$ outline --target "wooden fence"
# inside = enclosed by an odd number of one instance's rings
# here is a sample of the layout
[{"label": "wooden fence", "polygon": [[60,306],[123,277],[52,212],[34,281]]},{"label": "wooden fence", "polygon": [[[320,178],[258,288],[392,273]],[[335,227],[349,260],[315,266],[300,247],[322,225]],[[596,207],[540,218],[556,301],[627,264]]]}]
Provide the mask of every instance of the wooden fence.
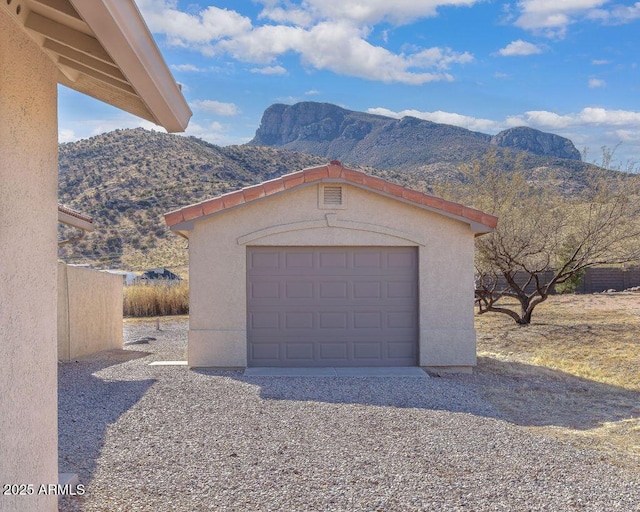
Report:
[{"label": "wooden fence", "polygon": [[579,293],[591,293],[600,292],[612,289],[618,291],[622,291],[633,287],[640,286],[640,267],[614,268],[616,267],[596,267],[588,269],[581,284],[576,291]]},{"label": "wooden fence", "polygon": [[[624,268],[614,267],[595,267],[587,269],[582,281],[575,291],[578,293],[595,293],[609,290],[622,291],[633,287],[640,286],[640,267],[628,267]],[[524,286],[529,276],[523,273],[517,273],[515,279],[516,283],[520,286]],[[541,275],[541,281],[546,282],[551,281],[554,272],[548,271]],[[506,282],[503,277],[498,279],[498,289],[506,288]],[[525,290],[528,294],[535,290],[535,284],[529,284]]]}]

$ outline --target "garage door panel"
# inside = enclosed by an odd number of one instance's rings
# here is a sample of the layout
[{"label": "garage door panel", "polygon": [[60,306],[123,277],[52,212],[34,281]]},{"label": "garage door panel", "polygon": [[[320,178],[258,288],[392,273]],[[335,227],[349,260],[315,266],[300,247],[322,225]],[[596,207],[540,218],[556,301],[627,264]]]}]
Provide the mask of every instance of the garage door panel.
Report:
[{"label": "garage door panel", "polygon": [[388,329],[413,329],[417,323],[417,319],[416,314],[412,311],[391,311],[387,313],[387,323],[386,325]]},{"label": "garage door panel", "polygon": [[414,282],[406,281],[390,281],[386,283],[387,285],[386,293],[387,298],[393,299],[404,298],[415,298],[417,294],[416,285]]},{"label": "garage door panel", "polygon": [[280,255],[278,251],[262,251],[260,252],[252,253],[249,258],[249,268],[255,271],[256,270],[267,269],[270,271],[280,268]]},{"label": "garage door panel", "polygon": [[417,356],[415,344],[408,342],[399,341],[397,342],[389,342],[386,344],[387,352],[387,357],[391,359],[412,359]]},{"label": "garage door panel", "polygon": [[354,312],[353,317],[353,329],[365,329],[369,328],[380,329],[382,326],[382,312]]},{"label": "garage door panel", "polygon": [[353,283],[353,299],[379,299],[382,295],[381,291],[382,287],[382,283],[378,280],[372,281],[363,280]]},{"label": "garage door panel", "polygon": [[285,264],[287,269],[299,268],[310,269],[314,268],[314,255],[310,253],[306,252],[286,252],[285,255]]},{"label": "garage door panel", "polygon": [[336,329],[340,331],[345,331],[349,326],[349,314],[346,312],[318,312],[319,322],[319,328],[324,330],[331,329]]},{"label": "garage door panel", "polygon": [[[247,266],[248,366],[404,366],[418,364],[417,340],[418,334],[417,251],[414,247],[288,248],[261,248],[248,248]],[[265,258],[255,257],[264,252]]]},{"label": "garage door panel", "polygon": [[280,314],[277,312],[253,312],[249,314],[249,327],[253,330],[262,330],[267,329],[276,330],[280,330]]},{"label": "garage door panel", "polygon": [[381,343],[377,342],[354,342],[354,358],[360,360],[370,360],[377,361],[382,359],[382,350]]},{"label": "garage door panel", "polygon": [[280,285],[279,281],[258,281],[251,284],[249,292],[250,299],[276,299],[280,298]]},{"label": "garage door panel", "polygon": [[284,313],[285,319],[285,329],[288,331],[292,330],[305,329],[305,330],[314,328],[314,313],[310,311],[289,311]]},{"label": "garage door panel", "polygon": [[382,266],[382,256],[381,251],[367,251],[369,252],[354,253],[353,258],[353,264],[354,268],[371,268],[380,269]]},{"label": "garage door panel", "polygon": [[286,358],[289,360],[302,360],[309,361],[314,359],[314,343],[310,342],[293,342],[287,344],[283,347],[286,354]]},{"label": "garage door panel", "polygon": [[329,251],[318,250],[318,265],[320,269],[327,269],[331,272],[335,271],[335,269],[348,269],[348,255],[346,251],[343,250],[327,252]]},{"label": "garage door panel", "polygon": [[349,356],[348,351],[348,346],[346,342],[338,343],[340,342],[318,342],[318,349],[319,353],[317,359],[325,361],[330,360],[334,360],[347,361]]},{"label": "garage door panel", "polygon": [[387,264],[388,268],[393,269],[411,268],[416,266],[415,255],[414,253],[391,253],[387,255]]},{"label": "garage door panel", "polygon": [[315,297],[314,288],[314,283],[309,281],[301,281],[299,282],[287,282],[285,285],[285,292],[284,297],[287,299],[312,299]]},{"label": "garage door panel", "polygon": [[265,361],[267,360],[276,361],[280,361],[280,343],[276,342],[271,343],[261,343],[253,345],[250,350],[252,358],[257,361],[261,360]]},{"label": "garage door panel", "polygon": [[335,282],[319,282],[319,299],[348,299],[348,287],[346,282],[342,281]]}]

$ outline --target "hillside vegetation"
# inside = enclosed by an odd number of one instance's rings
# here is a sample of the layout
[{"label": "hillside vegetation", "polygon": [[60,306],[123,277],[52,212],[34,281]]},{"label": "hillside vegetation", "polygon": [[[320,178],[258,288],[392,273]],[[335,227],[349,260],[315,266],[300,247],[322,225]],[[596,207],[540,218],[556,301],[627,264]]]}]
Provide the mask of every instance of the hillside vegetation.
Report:
[{"label": "hillside vegetation", "polygon": [[[586,164],[575,158],[570,141],[554,135],[530,130],[517,130],[494,137],[456,127],[410,118],[400,120],[347,111],[331,105],[311,103],[301,110],[283,109],[278,105],[268,108],[254,140],[248,145],[219,147],[196,138],[172,135],[141,129],[119,130],[71,143],[61,144],[59,152],[59,201],[94,218],[97,229],[80,242],[61,247],[59,257],[69,263],[90,263],[104,267],[138,270],[167,265],[184,273],[187,263],[186,241],[166,229],[163,214],[174,209],[307,167],[324,164],[336,158],[348,166],[424,192],[438,193],[444,185],[465,181],[461,167],[492,151],[497,169],[504,172],[523,168],[529,182],[554,188],[566,196],[578,195],[593,176],[605,177],[619,174]],[[559,152],[574,156],[570,158],[536,154],[517,147],[548,153]],[[61,228],[60,237],[69,238],[72,230]],[[277,120],[268,120],[278,112]],[[258,143],[285,147],[267,147]],[[285,141],[295,135],[295,141]]]},{"label": "hillside vegetation", "polygon": [[58,256],[70,263],[92,263],[107,267],[122,267],[137,270],[158,266],[180,267],[187,264],[186,241],[168,231],[162,214],[174,209],[286,173],[317,164],[325,163],[325,159],[280,149],[257,147],[218,147],[195,138],[171,135],[139,129],[109,132],[89,139],[60,145],[59,164],[59,201],[94,218],[96,230],[80,242],[62,247]]}]

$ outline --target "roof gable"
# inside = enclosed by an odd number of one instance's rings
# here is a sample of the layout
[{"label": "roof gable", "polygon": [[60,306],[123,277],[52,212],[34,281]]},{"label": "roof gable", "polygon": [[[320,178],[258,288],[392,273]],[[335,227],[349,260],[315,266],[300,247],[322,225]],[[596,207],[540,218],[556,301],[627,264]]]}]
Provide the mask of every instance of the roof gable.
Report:
[{"label": "roof gable", "polygon": [[274,195],[284,193],[295,188],[318,182],[342,182],[446,216],[469,224],[478,235],[493,231],[497,224],[498,218],[469,207],[395,184],[381,178],[343,167],[340,161],[333,161],[326,165],[305,169],[284,176],[187,206],[165,214],[165,221],[171,229],[185,236],[183,232],[192,229],[192,223],[203,218]]}]

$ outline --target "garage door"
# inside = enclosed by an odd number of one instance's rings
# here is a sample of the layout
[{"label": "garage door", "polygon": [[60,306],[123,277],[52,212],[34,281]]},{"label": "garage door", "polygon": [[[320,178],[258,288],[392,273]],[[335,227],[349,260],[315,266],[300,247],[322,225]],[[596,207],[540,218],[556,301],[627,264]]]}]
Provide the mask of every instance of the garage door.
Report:
[{"label": "garage door", "polygon": [[417,247],[255,247],[247,250],[248,366],[412,366],[418,363],[418,292]]}]

